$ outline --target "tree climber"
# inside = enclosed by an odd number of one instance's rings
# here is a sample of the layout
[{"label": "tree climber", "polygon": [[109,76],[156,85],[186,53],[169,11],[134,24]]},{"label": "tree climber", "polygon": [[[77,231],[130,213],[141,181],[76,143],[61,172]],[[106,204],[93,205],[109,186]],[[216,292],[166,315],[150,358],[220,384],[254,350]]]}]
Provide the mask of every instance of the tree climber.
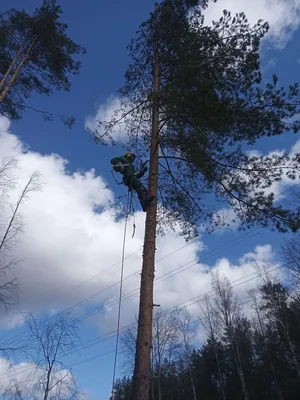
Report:
[{"label": "tree climber", "polygon": [[143,184],[138,180],[145,174],[148,169],[146,166],[138,173],[136,173],[136,170],[133,164],[136,158],[135,154],[129,152],[125,152],[124,156],[116,157],[111,159],[111,164],[114,165],[113,169],[123,175],[123,183],[131,190],[135,190],[139,198],[143,211],[146,212],[149,204],[156,196],[148,196],[147,190]]}]

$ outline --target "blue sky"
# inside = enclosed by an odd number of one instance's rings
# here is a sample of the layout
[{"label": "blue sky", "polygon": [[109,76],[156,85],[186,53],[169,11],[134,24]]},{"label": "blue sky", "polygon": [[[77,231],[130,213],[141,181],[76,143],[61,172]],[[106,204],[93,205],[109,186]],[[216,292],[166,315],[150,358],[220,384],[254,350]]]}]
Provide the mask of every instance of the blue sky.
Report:
[{"label": "blue sky", "polygon": [[[55,93],[49,98],[33,96],[28,102],[32,106],[55,113],[76,116],[75,126],[70,130],[59,121],[45,122],[41,116],[31,111],[25,112],[23,120],[9,125],[0,121],[5,142],[0,154],[6,149],[8,154],[19,156],[21,166],[20,185],[25,181],[31,168],[41,169],[47,185],[42,193],[27,202],[24,208],[25,236],[21,250],[26,251],[27,260],[20,274],[20,279],[23,284],[21,295],[27,310],[38,313],[46,313],[69,307],[118,282],[120,264],[70,294],[72,288],[89,279],[120,260],[123,225],[110,220],[109,212],[97,218],[92,213],[94,204],[105,205],[113,192],[123,195],[126,191],[115,185],[110,173],[110,159],[120,148],[101,147],[94,144],[89,138],[85,126],[87,115],[94,115],[110,96],[114,95],[123,82],[124,73],[129,61],[126,47],[139,25],[153,8],[154,2],[149,0],[124,2],[119,0],[110,3],[91,0],[86,4],[69,0],[60,3],[64,11],[63,20],[67,22],[69,35],[75,41],[87,49],[87,53],[82,59],[82,68],[79,76],[72,78],[72,88],[70,93]],[[191,283],[204,272],[203,265],[218,269],[228,275],[232,281],[253,272],[253,263],[276,263],[282,235],[259,229],[247,234],[231,230],[211,235],[204,234],[199,241],[185,247],[185,241],[171,234],[169,240],[159,239],[157,259],[184,247],[181,251],[170,257],[157,266],[157,277],[199,256],[200,260],[196,266],[185,271],[166,282],[157,285],[156,300],[166,308],[185,301],[206,291],[208,283],[204,279],[190,291],[190,286],[185,286],[181,276]],[[261,0],[251,7],[246,1],[223,1],[208,10],[208,19],[216,15],[230,3],[234,10],[247,12],[251,21],[267,15],[271,23],[271,33],[262,50],[262,65],[266,79],[274,72],[279,74],[282,83],[287,84],[299,79],[299,48],[300,32],[298,28],[300,6],[298,2],[280,0],[273,6],[267,1]],[[72,370],[81,388],[86,391],[90,399],[109,399],[113,365],[113,355],[109,354],[74,366]],[[98,312],[80,324],[80,335],[83,343],[114,330],[116,305],[109,302],[117,296],[118,285],[104,292],[74,311],[78,317],[97,307],[106,305],[106,312]],[[66,367],[114,350],[115,343],[113,339],[100,342],[64,359]],[[264,153],[278,149],[288,149],[299,139],[293,133],[267,141],[263,140],[253,147]],[[127,254],[137,252],[142,245],[144,217],[143,213],[137,213],[137,230],[135,239],[131,239],[132,220],[130,223]],[[133,283],[129,278],[124,288],[126,293],[138,287],[140,259],[141,254],[137,253],[126,265],[126,275],[137,271]],[[1,0],[0,13],[11,7],[19,9],[23,7],[30,12],[41,3],[36,0]],[[123,326],[130,322],[138,299],[136,294],[124,303],[124,313]],[[8,338],[22,331],[23,325],[16,326],[12,322],[12,328],[3,330],[3,337]],[[192,304],[191,311],[195,317],[201,313]],[[20,147],[22,142],[30,147],[28,154]],[[45,221],[45,229],[38,221]],[[32,273],[36,278],[36,285],[32,280]],[[95,168],[94,174],[87,172]],[[120,365],[117,376],[121,376]],[[65,166],[62,159],[69,161]],[[82,175],[74,175],[79,170]]]}]

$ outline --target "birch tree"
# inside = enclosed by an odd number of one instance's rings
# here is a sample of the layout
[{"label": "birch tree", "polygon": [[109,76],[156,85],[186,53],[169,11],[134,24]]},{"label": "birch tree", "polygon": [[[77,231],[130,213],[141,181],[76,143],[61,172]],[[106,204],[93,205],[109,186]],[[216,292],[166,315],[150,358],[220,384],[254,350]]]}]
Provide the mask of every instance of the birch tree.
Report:
[{"label": "birch tree", "polygon": [[210,338],[212,345],[215,357],[218,373],[218,378],[220,391],[222,395],[222,399],[226,400],[224,378],[224,373],[221,369],[218,353],[218,340],[222,339],[218,336],[221,334],[217,321],[217,315],[213,312],[213,308],[210,300],[208,296],[206,295],[203,300],[199,303],[204,317],[201,318],[201,323],[208,337]]},{"label": "birch tree", "polygon": [[249,400],[250,398],[248,388],[246,384],[245,374],[242,360],[240,347],[236,333],[241,316],[240,315],[240,306],[234,292],[229,280],[225,277],[221,278],[219,274],[213,274],[212,284],[215,296],[213,302],[212,307],[218,327],[218,331],[225,337],[228,339],[229,345],[232,351],[241,386],[245,400]]},{"label": "birch tree", "polygon": [[[26,368],[16,368],[13,364],[7,372],[7,377],[6,382],[3,381],[1,385],[5,400],[51,400],[78,400],[83,398],[77,386],[76,380],[71,371],[66,368],[61,360],[63,355],[76,349],[79,342],[76,321],[67,314],[60,314],[50,318],[35,319],[31,314],[26,317],[26,322],[29,332],[27,340],[30,345],[27,350],[28,357],[28,361],[24,363]],[[17,377],[17,374],[22,372],[21,377]]]},{"label": "birch tree", "polygon": [[0,226],[0,304],[1,314],[7,313],[17,304],[18,296],[18,283],[15,270],[19,261],[14,254],[24,228],[22,220],[21,208],[22,204],[26,201],[31,193],[41,190],[42,183],[40,174],[37,172],[32,173],[28,180],[15,201],[12,201],[11,197],[13,193],[16,193],[17,189],[18,178],[16,173],[18,169],[18,164],[16,159],[12,158],[7,158],[2,161],[0,169],[0,207],[1,211]]}]

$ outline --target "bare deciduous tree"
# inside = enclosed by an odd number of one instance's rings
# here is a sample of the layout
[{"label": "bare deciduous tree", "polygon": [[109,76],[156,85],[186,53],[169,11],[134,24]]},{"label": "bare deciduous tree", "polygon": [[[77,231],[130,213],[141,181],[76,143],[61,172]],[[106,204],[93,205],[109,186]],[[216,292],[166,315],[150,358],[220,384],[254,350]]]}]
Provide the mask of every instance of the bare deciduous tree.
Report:
[{"label": "bare deciduous tree", "polygon": [[220,390],[223,400],[227,400],[226,399],[224,388],[225,384],[224,383],[224,378],[220,366],[219,358],[217,348],[217,339],[219,339],[218,330],[218,325],[216,319],[216,315],[213,311],[213,307],[209,298],[206,294],[204,298],[199,304],[201,309],[204,316],[201,320],[202,325],[207,335],[212,341],[215,358],[218,371],[218,378]]},{"label": "bare deciduous tree", "polygon": [[223,332],[228,338],[233,354],[241,385],[243,393],[244,400],[249,400],[249,395],[245,379],[239,345],[236,337],[235,330],[240,312],[240,307],[237,298],[234,293],[232,286],[228,278],[222,277],[217,273],[214,273],[212,280],[212,284],[215,294],[214,300],[212,304],[212,307],[218,328],[219,332]]},{"label": "bare deciduous tree", "polygon": [[185,360],[187,364],[187,366],[189,373],[190,381],[193,393],[193,400],[197,400],[193,374],[191,363],[192,348],[191,344],[194,339],[196,335],[196,331],[195,327],[192,322],[191,314],[185,308],[178,311],[176,317],[177,332],[181,345],[179,348],[179,356]]},{"label": "bare deciduous tree", "polygon": [[[8,314],[18,302],[18,282],[15,269],[20,261],[16,256],[17,245],[23,231],[23,224],[20,210],[22,205],[31,193],[40,190],[42,183],[38,172],[33,172],[18,196],[17,189],[19,179],[17,174],[19,167],[17,158],[7,157],[0,160],[0,318]],[[23,346],[15,342],[2,342],[0,345],[0,352],[5,358],[9,358],[11,354],[17,351],[23,350]],[[16,196],[15,200],[12,199]]]},{"label": "bare deciduous tree", "polygon": [[288,240],[284,240],[284,242],[281,249],[281,253],[285,266],[289,272],[291,279],[295,286],[299,288],[300,282],[300,236],[296,234],[296,236]]},{"label": "bare deciduous tree", "polygon": [[[195,331],[192,326],[191,321],[191,317],[186,309],[175,309],[167,313],[163,310],[155,310],[152,327],[153,336],[151,356],[152,372],[152,383],[155,378],[157,385],[157,397],[155,397],[154,388],[152,384],[152,398],[162,399],[162,386],[161,371],[165,360],[169,363],[177,359],[186,360],[186,365],[190,372],[190,376],[191,384],[194,390],[192,372],[190,366],[191,346],[191,342],[195,335]],[[121,341],[125,357],[123,367],[127,373],[131,374],[133,370],[135,353],[137,321],[137,316],[132,327],[124,332],[121,337]]]},{"label": "bare deciduous tree", "polygon": [[23,225],[20,210],[21,205],[25,202],[29,194],[33,192],[41,189],[41,180],[38,172],[33,172],[17,199],[14,203],[10,201],[10,196],[16,189],[18,179],[15,173],[18,167],[16,159],[11,159],[3,160],[0,170],[0,207],[1,211],[0,230],[0,313],[6,313],[17,303],[17,295],[18,283],[14,273],[14,268],[20,260],[16,259],[14,255],[14,251],[23,229]]},{"label": "bare deciduous tree", "polygon": [[[76,321],[67,314],[60,314],[49,319],[45,318],[38,322],[31,314],[26,319],[29,330],[28,343],[31,343],[29,354],[32,354],[29,361],[24,364],[27,366],[27,371],[23,369],[21,378],[14,378],[18,374],[18,370],[7,375],[11,377],[6,384],[5,391],[2,387],[4,398],[8,400],[78,400],[82,396],[77,386],[76,381],[71,371],[67,369],[59,358],[64,354],[75,350],[78,340]],[[12,366],[11,370],[16,369]]]}]

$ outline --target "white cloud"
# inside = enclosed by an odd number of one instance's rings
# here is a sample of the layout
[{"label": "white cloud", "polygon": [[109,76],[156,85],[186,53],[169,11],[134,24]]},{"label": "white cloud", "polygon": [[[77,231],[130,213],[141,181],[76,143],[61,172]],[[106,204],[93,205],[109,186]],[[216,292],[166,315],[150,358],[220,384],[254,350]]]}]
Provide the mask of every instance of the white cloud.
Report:
[{"label": "white cloud", "polygon": [[272,59],[269,59],[265,66],[262,68],[262,72],[264,73],[269,70],[272,69],[274,69],[276,66],[276,59],[274,58],[270,58]]},{"label": "white cloud", "polygon": [[207,24],[210,24],[212,20],[218,20],[222,15],[223,10],[225,9],[232,12],[232,14],[243,12],[245,13],[250,23],[255,24],[260,18],[270,23],[270,29],[267,36],[269,44],[280,49],[283,48],[292,37],[293,33],[298,29],[300,22],[300,0],[226,0],[220,0],[215,3],[210,2],[205,14]]},{"label": "white cloud", "polygon": [[[0,394],[4,395],[9,393],[12,397],[19,392],[22,398],[34,398],[42,400],[45,389],[43,382],[46,382],[46,370],[32,362],[22,362],[18,364],[11,364],[7,359],[0,358]],[[50,378],[50,388],[52,388],[49,393],[49,397],[69,398],[73,394],[71,390],[73,379],[72,374],[66,369],[55,370],[54,368]]]},{"label": "white cloud", "polygon": [[[272,267],[275,255],[270,245],[255,247],[254,251],[250,252],[238,259],[236,263],[231,262],[227,257],[221,257],[212,265],[201,262],[201,258],[205,260],[205,253],[200,258],[200,262],[195,261],[198,252],[196,247],[184,250],[178,254],[164,260],[156,265],[156,277],[154,289],[154,303],[159,305],[164,309],[170,309],[179,304],[179,307],[186,307],[191,314],[193,320],[203,316],[198,302],[205,293],[213,297],[213,293],[211,283],[211,272],[218,272],[229,279],[233,284],[235,292],[241,301],[249,298],[248,291],[256,287],[258,282],[257,267],[261,268],[265,267],[271,272],[270,275],[279,275],[282,279],[281,271],[276,269],[280,265],[277,264]],[[138,301],[138,292],[136,295],[123,301],[123,314],[121,320],[121,326],[126,326],[132,322],[133,316],[137,309]],[[99,320],[102,326],[105,325],[107,331],[114,330],[116,325],[117,308],[117,304],[113,304],[110,308],[108,313],[99,316]],[[127,283],[124,295],[131,288],[130,283]]]},{"label": "white cloud", "polygon": [[[121,104],[119,98],[114,96],[109,96],[105,103],[100,105],[97,109],[94,115],[89,115],[86,119],[85,124],[85,128],[93,132],[97,132],[97,136],[102,136],[106,131],[105,127],[99,124],[99,122],[105,123],[109,123],[112,119],[117,120],[124,115],[124,110],[121,111]],[[120,142],[124,142],[127,137],[124,121],[120,121],[114,128],[112,131],[112,136],[115,141]]]},{"label": "white cloud", "polygon": [[[244,11],[251,25],[255,24],[260,18],[270,23],[270,29],[266,37],[265,43],[276,48],[282,49],[292,37],[294,33],[298,28],[300,23],[300,0],[218,0],[216,3],[210,2],[208,7],[204,12],[206,25],[210,25],[213,20],[218,20],[222,15],[224,9],[231,11],[233,15]],[[113,118],[119,119],[123,115],[124,111],[120,112],[121,106],[120,101],[117,96],[111,95],[104,103],[97,107],[95,113],[88,116],[85,122],[85,128],[95,132],[96,131],[98,136],[102,136],[105,131],[104,127],[99,125],[99,121],[108,122]],[[117,142],[124,143],[128,137],[126,131],[124,123],[118,123],[112,131],[112,138]],[[276,59],[272,57],[262,69],[265,71],[276,66]]]},{"label": "white cloud", "polygon": [[[288,170],[285,170],[282,176],[282,180],[275,182],[269,187],[264,190],[266,194],[274,193],[275,197],[275,202],[278,202],[284,198],[288,197],[286,191],[293,186],[298,184],[300,181],[298,175],[294,181],[288,178],[286,174]],[[289,150],[288,155],[290,158],[294,157],[298,153],[300,153],[300,139],[295,142],[295,143]],[[277,149],[269,152],[265,157],[271,157],[274,155],[282,156],[287,151],[284,149]],[[259,157],[263,155],[259,150],[253,150],[246,153],[250,157]],[[290,162],[287,166],[291,167],[295,164],[291,165]]]},{"label": "white cloud", "polygon": [[[24,234],[15,254],[23,259],[17,270],[20,286],[20,311],[53,313],[53,310],[60,310],[92,296],[90,300],[74,310],[78,316],[94,307],[105,306],[105,311],[97,314],[102,332],[115,330],[116,325],[116,314],[120,274],[120,263],[102,273],[108,267],[120,262],[121,256],[124,221],[116,222],[112,216],[114,195],[107,187],[105,180],[92,171],[70,174],[67,170],[67,161],[56,155],[43,155],[26,149],[17,137],[7,131],[10,126],[0,117],[2,132],[0,151],[0,161],[4,156],[13,156],[18,159],[20,168],[18,172],[19,185],[11,198],[15,198],[33,170],[39,170],[42,174],[45,184],[42,191],[33,193],[21,209],[25,228]],[[184,239],[170,232],[166,237],[158,238],[156,261],[156,278],[154,302],[165,309],[182,303],[187,305],[196,319],[201,312],[197,303],[190,305],[189,300],[210,290],[211,284],[210,270],[218,270],[233,281],[254,272],[253,263],[272,260],[273,254],[271,248],[266,248],[262,259],[260,247],[256,248],[251,256],[235,264],[224,257],[211,266],[203,251],[204,245],[201,238],[187,246]],[[136,212],[136,236],[131,239],[133,220],[129,221],[126,245],[126,256],[133,255],[125,261],[123,294],[133,293],[134,295],[123,301],[121,326],[127,325],[137,310],[140,279],[145,213]],[[245,296],[246,290],[253,286],[254,280],[239,286],[241,296]],[[9,327],[14,323],[21,323],[22,319],[17,313],[9,323]],[[98,214],[94,210],[99,206],[101,210]]]},{"label": "white cloud", "polygon": [[222,234],[226,229],[226,231],[230,230],[234,231],[239,227],[240,221],[233,209],[225,208],[224,208],[215,212],[214,216],[213,217],[213,222],[217,223],[218,221],[222,221],[222,224],[224,224],[222,228],[217,230],[216,231],[217,234]]}]

